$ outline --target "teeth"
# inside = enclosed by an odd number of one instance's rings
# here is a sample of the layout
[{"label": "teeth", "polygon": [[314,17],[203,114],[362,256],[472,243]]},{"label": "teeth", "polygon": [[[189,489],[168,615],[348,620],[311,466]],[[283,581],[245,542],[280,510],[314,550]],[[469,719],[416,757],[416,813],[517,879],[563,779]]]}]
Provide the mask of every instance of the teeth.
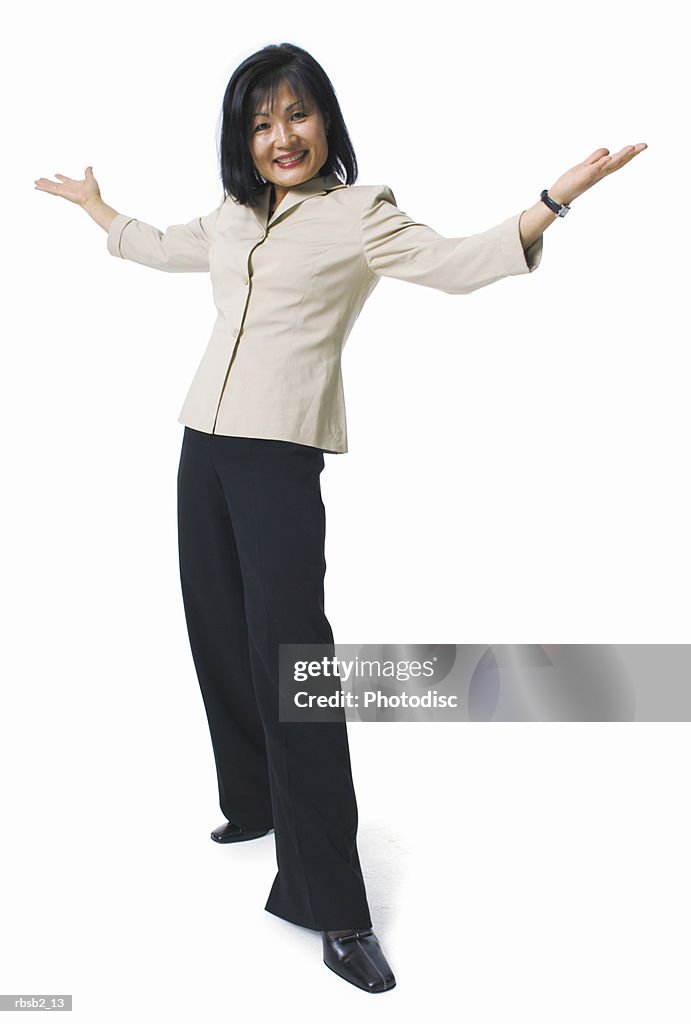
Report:
[{"label": "teeth", "polygon": [[288,163],[293,162],[300,158],[300,157],[304,155],[305,151],[303,151],[296,155],[290,157],[277,159],[276,162],[281,163]]}]

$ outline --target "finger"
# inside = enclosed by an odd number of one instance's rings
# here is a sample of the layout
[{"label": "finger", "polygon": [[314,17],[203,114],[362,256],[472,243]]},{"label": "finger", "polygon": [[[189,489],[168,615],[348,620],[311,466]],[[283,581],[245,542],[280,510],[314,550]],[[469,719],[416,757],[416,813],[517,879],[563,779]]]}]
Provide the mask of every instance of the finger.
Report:
[{"label": "finger", "polygon": [[623,147],[612,159],[616,167],[621,166],[626,163],[636,155],[636,148],[632,145]]},{"label": "finger", "polygon": [[600,172],[604,176],[612,173],[627,164],[640,150],[637,151],[634,146],[627,146],[611,158],[611,162],[603,167]]},{"label": "finger", "polygon": [[595,161],[590,166],[593,174],[600,177],[607,173],[611,168],[612,162],[614,158],[611,155],[607,154]]},{"label": "finger", "polygon": [[597,163],[596,162],[609,154],[609,150],[605,147],[601,147],[592,152],[589,157],[585,159],[582,163],[589,164]]},{"label": "finger", "polygon": [[68,177],[58,173],[55,173],[54,177],[61,179],[61,181],[72,181],[75,180]]},{"label": "finger", "polygon": [[621,165],[627,164],[629,162],[643,150],[634,148],[624,156],[621,162]]},{"label": "finger", "polygon": [[605,164],[606,172],[609,173],[614,170],[619,168],[630,161],[637,154],[648,146],[644,143],[633,145],[628,145],[624,147],[617,153],[611,157],[611,164]]}]

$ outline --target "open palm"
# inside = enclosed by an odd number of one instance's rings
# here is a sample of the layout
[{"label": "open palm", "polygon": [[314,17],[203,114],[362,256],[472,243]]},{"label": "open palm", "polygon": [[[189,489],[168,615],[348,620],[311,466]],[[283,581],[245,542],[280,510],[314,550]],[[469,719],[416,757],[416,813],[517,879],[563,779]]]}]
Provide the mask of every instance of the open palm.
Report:
[{"label": "open palm", "polygon": [[557,180],[549,191],[549,195],[561,202],[569,203],[603,178],[622,167],[647,147],[647,143],[640,143],[636,145],[628,145],[624,147],[617,153],[610,155],[609,150],[603,147],[597,149],[582,162],[569,169]]},{"label": "open palm", "polygon": [[93,174],[93,170],[90,166],[85,169],[85,178],[81,180],[75,179],[56,173],[55,178],[61,179],[57,183],[47,178],[40,178],[35,181],[35,188],[66,199],[83,207],[87,201],[100,198],[100,190],[97,182]]}]

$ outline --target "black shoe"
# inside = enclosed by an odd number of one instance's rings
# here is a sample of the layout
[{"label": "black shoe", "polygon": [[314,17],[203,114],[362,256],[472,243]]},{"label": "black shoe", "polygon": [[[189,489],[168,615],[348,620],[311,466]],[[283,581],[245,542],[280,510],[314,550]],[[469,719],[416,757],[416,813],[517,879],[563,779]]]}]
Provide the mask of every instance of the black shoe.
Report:
[{"label": "black shoe", "polygon": [[228,821],[211,832],[211,837],[215,842],[222,843],[231,843],[254,839],[266,835],[271,829],[256,831],[250,831],[243,828]]},{"label": "black shoe", "polygon": [[382,951],[378,939],[371,928],[366,930],[356,931],[337,938],[329,938],[326,932],[322,932],[324,962],[330,969],[350,983],[366,991],[373,992],[381,992],[393,988],[396,984],[394,975]]}]

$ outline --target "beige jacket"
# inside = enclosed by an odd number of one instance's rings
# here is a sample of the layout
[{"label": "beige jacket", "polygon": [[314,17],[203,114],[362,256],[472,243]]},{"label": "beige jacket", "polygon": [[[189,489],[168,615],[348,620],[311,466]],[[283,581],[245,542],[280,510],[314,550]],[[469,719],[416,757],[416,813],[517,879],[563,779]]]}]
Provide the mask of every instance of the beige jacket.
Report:
[{"label": "beige jacket", "polygon": [[254,210],[227,197],[215,210],[184,225],[169,226],[163,233],[152,225],[119,213],[108,230],[107,249],[112,255],[166,272],[209,271],[218,318],[177,420],[202,432],[293,441],[339,454],[348,451],[345,407],[341,371],[341,354],[352,327],[382,275],[456,294],[467,293],[509,276],[529,273],[539,265],[542,253],[542,235],[523,253],[516,214],[489,230],[465,237],[444,237],[397,208],[394,194],[387,185],[345,185],[333,174],[313,178],[290,189],[268,220],[270,188],[265,186],[260,206]]}]

